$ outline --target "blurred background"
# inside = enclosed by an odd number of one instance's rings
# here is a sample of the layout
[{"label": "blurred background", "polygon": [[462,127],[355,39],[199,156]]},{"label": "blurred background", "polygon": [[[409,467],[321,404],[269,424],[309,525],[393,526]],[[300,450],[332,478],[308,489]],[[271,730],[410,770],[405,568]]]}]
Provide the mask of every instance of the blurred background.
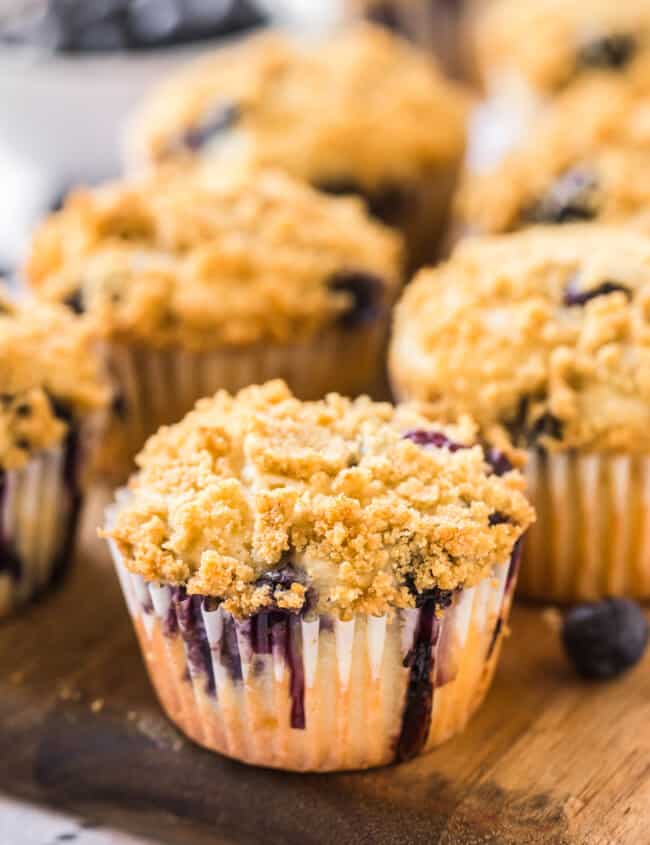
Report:
[{"label": "blurred background", "polygon": [[30,227],[47,211],[56,207],[73,184],[98,182],[119,172],[122,128],[127,114],[153,83],[175,66],[210,48],[240,38],[264,26],[282,26],[306,32],[322,33],[336,26],[344,12],[340,0],[0,0],[0,251],[0,269],[7,275],[19,261]]}]

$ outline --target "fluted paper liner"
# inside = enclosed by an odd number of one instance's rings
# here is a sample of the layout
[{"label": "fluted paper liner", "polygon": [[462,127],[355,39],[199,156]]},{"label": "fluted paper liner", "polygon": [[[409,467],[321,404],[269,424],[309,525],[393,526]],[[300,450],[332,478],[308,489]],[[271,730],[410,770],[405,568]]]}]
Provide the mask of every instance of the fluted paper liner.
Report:
[{"label": "fluted paper liner", "polygon": [[[410,758],[439,744],[463,728],[485,696],[495,668],[513,592],[517,562],[496,567],[494,574],[473,588],[455,592],[452,606],[437,616],[432,606],[395,612],[391,617],[357,616],[346,622],[327,615],[311,619],[275,609],[241,621],[199,597],[189,597],[177,588],[150,582],[127,570],[114,543],[110,542],[112,555],[152,682],[166,714],[188,737],[205,747],[250,764],[302,771],[322,771],[365,768]],[[116,516],[114,507],[106,514],[109,527]]]},{"label": "fluted paper liner", "polygon": [[77,454],[76,436],[72,435],[60,446],[37,454],[21,469],[0,472],[0,616],[4,616],[42,592],[62,573],[69,563],[80,504],[80,497],[76,481],[78,469],[75,465]]},{"label": "fluted paper liner", "polygon": [[383,355],[386,341],[388,314],[367,327],[351,330],[337,329],[322,333],[309,341],[291,344],[224,348],[208,351],[190,351],[175,347],[156,348],[152,346],[109,343],[103,345],[102,350],[119,402],[119,411],[114,413],[108,436],[114,450],[116,444],[122,461],[116,461],[113,450],[102,462],[100,455],[100,471],[122,480],[132,470],[131,459],[142,447],[146,439],[162,425],[176,422],[192,409],[198,399],[213,395],[219,388],[234,392],[252,384],[259,384],[273,378],[283,378],[300,399],[318,399],[333,391],[349,395],[377,391],[383,377]]},{"label": "fluted paper liner", "polygon": [[568,602],[597,599],[606,596],[625,596],[640,599],[650,599],[650,457],[639,455],[582,454],[578,452],[550,453],[531,451],[527,468],[527,478],[531,497],[537,511],[537,522],[531,528],[528,536],[520,580],[521,593],[532,598],[551,601]]}]

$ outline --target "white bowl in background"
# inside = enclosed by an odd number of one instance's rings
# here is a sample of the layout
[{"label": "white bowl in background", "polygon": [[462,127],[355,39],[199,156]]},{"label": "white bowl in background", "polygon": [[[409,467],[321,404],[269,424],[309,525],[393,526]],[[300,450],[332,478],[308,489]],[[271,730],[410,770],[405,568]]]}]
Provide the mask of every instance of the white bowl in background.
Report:
[{"label": "white bowl in background", "polygon": [[232,42],[232,37],[180,46],[143,51],[65,55],[44,53],[30,48],[8,46],[0,47],[0,185],[0,264],[14,266],[21,258],[30,229],[58,195],[73,184],[96,181],[119,174],[121,167],[121,136],[125,119],[151,86],[178,65],[215,46]]}]

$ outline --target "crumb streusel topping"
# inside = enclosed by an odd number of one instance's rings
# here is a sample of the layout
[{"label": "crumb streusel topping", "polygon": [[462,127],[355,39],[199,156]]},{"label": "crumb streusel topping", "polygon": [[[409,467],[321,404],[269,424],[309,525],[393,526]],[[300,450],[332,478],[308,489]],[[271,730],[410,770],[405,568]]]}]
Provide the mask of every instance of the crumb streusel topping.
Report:
[{"label": "crumb streusel topping", "polygon": [[646,0],[569,0],[495,0],[481,9],[474,24],[473,39],[477,62],[483,79],[489,82],[507,74],[520,74],[535,91],[545,94],[556,92],[585,74],[594,73],[620,74],[628,71],[641,56],[648,53],[650,46],[650,6]]},{"label": "crumb streusel topping", "polygon": [[389,308],[400,280],[402,247],[399,235],[369,218],[358,199],[327,197],[279,172],[249,173],[234,178],[219,174],[213,166],[171,168],[140,180],[75,193],[61,211],[51,216],[36,233],[25,272],[42,297],[64,302],[77,311],[84,310],[101,334],[118,340],[139,339],[158,345],[180,344],[190,348],[213,348],[220,345],[301,340],[345,319],[355,307],[359,284],[373,293],[375,309]]},{"label": "crumb streusel topping", "polygon": [[55,446],[67,432],[70,420],[100,407],[107,401],[107,392],[101,381],[98,363],[92,352],[89,330],[83,321],[73,317],[65,308],[43,304],[28,300],[21,303],[11,302],[5,291],[0,287],[0,471],[17,469],[25,465],[33,453]]},{"label": "crumb streusel topping", "polygon": [[258,36],[228,50],[221,50],[197,61],[163,84],[136,119],[132,134],[135,160],[158,163],[172,157],[198,154],[210,157],[230,168],[246,165],[280,167],[295,176],[317,184],[352,176],[359,185],[370,191],[387,183],[410,183],[429,168],[462,157],[465,135],[466,99],[460,88],[445,80],[432,59],[381,28],[361,25],[319,44],[297,42],[277,33]]},{"label": "crumb streusel topping", "polygon": [[390,358],[391,376],[400,396],[430,401],[441,417],[468,412],[487,432],[494,426],[508,429],[518,445],[538,443],[549,449],[579,448],[588,451],[650,452],[650,239],[632,230],[591,224],[560,227],[536,227],[511,235],[467,239],[462,242],[445,265],[421,272],[398,305]]},{"label": "crumb streusel topping", "polygon": [[243,617],[270,605],[295,610],[313,609],[346,617],[358,612],[381,615],[396,607],[413,607],[418,596],[434,589],[449,590],[472,585],[509,560],[515,543],[533,519],[521,474],[507,462],[498,470],[477,440],[475,427],[467,417],[455,425],[438,425],[427,406],[414,403],[397,408],[362,397],[353,401],[331,393],[324,401],[303,403],[294,398],[282,381],[272,381],[263,386],[246,388],[234,397],[223,391],[203,401],[181,422],[151,437],[138,459],[140,470],[130,481],[130,498],[120,507],[114,527],[104,533],[115,540],[127,566],[147,579],[185,585],[190,593],[218,597],[226,610]]},{"label": "crumb streusel topping", "polygon": [[482,172],[467,172],[457,197],[456,212],[459,222],[473,232],[494,233],[514,230],[533,223],[556,223],[598,219],[604,223],[637,217],[643,222],[647,193],[646,162],[650,145],[650,62],[644,61],[638,68],[638,73],[625,79],[609,77],[585,79],[560,96],[538,117],[524,139],[492,169]]}]

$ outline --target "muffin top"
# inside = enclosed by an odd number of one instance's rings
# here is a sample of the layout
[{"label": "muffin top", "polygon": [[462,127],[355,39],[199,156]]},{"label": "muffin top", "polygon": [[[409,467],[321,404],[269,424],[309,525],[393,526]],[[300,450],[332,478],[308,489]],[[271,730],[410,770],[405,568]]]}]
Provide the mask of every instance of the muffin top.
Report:
[{"label": "muffin top", "polygon": [[352,328],[375,319],[394,297],[401,270],[401,241],[397,234],[368,218],[360,199],[327,197],[279,172],[247,172],[232,178],[207,165],[166,169],[139,180],[76,193],[35,234],[25,274],[41,296],[68,304],[73,310],[86,312],[97,330],[113,339],[198,348],[266,342],[299,341],[330,325]]},{"label": "muffin top", "polygon": [[513,230],[532,223],[558,223],[597,219],[610,222],[641,216],[643,221],[650,183],[646,177],[646,166],[650,149],[650,63],[645,62],[645,71],[625,80],[617,78],[592,78],[576,84],[540,115],[522,141],[493,168],[486,171],[467,173],[459,191],[456,204],[456,216],[472,232],[495,233]]},{"label": "muffin top", "polygon": [[391,374],[401,396],[431,401],[441,418],[469,412],[485,432],[508,431],[518,446],[538,444],[553,451],[574,448],[595,451],[647,452],[650,448],[650,240],[632,229],[576,224],[563,227],[535,227],[510,235],[466,239],[462,242],[445,265],[421,272],[398,306],[390,356]]},{"label": "muffin top", "polygon": [[523,478],[502,453],[479,445],[474,425],[466,418],[455,425],[438,425],[427,406],[413,403],[398,408],[363,397],[351,400],[332,394],[322,401],[303,403],[293,397],[283,382],[275,381],[245,389],[234,397],[223,391],[203,401],[180,423],[160,430],[147,444],[137,460],[141,470],[130,481],[130,492],[105,535],[114,539],[129,568],[147,579],[186,586],[188,592],[218,598],[226,610],[242,617],[271,606],[304,612],[332,613],[346,619],[356,612],[381,615],[396,607],[413,607],[446,591],[472,585],[509,560],[515,543],[534,517],[523,492]]},{"label": "muffin top", "polygon": [[648,50],[650,43],[650,6],[646,0],[569,0],[494,0],[483,7],[477,16],[472,33],[478,68],[484,81],[490,82],[504,76],[517,74],[523,77],[532,88],[543,94],[553,93],[586,74],[623,74]]},{"label": "muffin top", "polygon": [[108,398],[101,381],[98,364],[92,352],[88,327],[62,307],[27,300],[19,304],[10,301],[6,291],[0,287],[0,471],[17,469],[25,465],[33,454],[56,445],[65,435],[72,420],[102,406]]},{"label": "muffin top", "polygon": [[158,163],[172,157],[200,154],[214,158],[232,168],[247,165],[278,167],[312,183],[328,185],[350,180],[370,191],[388,184],[413,182],[425,169],[461,156],[464,148],[466,102],[462,91],[444,78],[431,59],[381,28],[361,24],[319,44],[295,42],[279,34],[266,34],[200,59],[162,85],[135,119],[130,143],[135,163]]}]

